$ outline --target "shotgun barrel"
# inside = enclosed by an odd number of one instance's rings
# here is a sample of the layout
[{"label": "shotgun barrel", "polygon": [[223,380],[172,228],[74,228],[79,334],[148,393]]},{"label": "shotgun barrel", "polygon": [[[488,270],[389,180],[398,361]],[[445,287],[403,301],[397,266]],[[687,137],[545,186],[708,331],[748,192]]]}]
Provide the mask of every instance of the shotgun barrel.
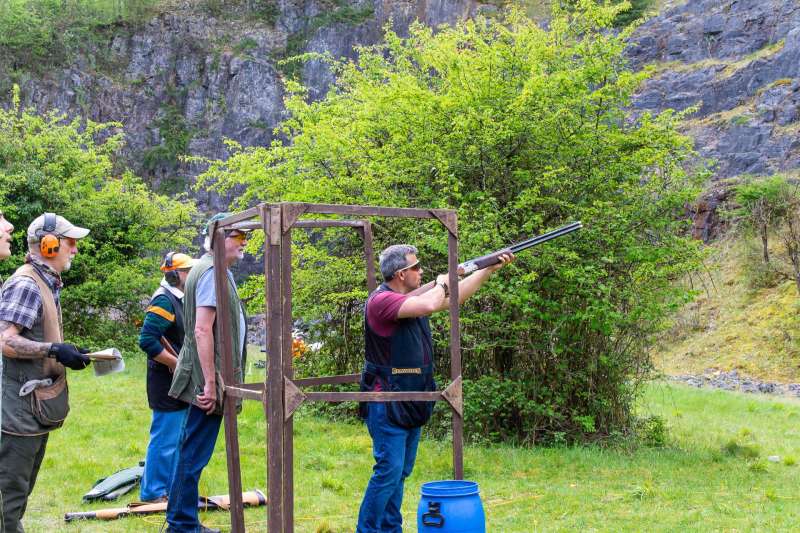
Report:
[{"label": "shotgun barrel", "polygon": [[458,266],[459,275],[467,274],[482,269],[500,262],[499,256],[510,253],[517,253],[521,251],[544,243],[548,241],[568,234],[583,228],[581,221],[576,221],[559,228],[535,237],[510,245],[510,246],[486,255],[466,261]]}]

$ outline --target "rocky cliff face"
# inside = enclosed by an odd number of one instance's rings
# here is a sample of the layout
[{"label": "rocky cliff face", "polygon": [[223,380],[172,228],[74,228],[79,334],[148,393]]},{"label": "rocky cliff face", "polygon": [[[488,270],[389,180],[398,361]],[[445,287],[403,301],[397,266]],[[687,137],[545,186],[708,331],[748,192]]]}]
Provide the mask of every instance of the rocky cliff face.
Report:
[{"label": "rocky cliff face", "polygon": [[[284,77],[294,66],[280,63],[281,58],[306,51],[353,58],[355,46],[377,43],[387,21],[402,35],[416,18],[429,25],[450,24],[478,13],[484,6],[473,0],[278,0],[278,17],[272,22],[216,19],[191,8],[189,1],[184,10],[158,16],[136,30],[118,32],[95,50],[98,57],[82,57],[64,69],[26,82],[23,87],[24,102],[40,109],[56,109],[102,121],[121,121],[126,129],[128,157],[133,167],[165,190],[184,190],[186,182],[202,170],[202,165],[177,162],[176,156],[189,154],[224,159],[226,137],[245,145],[266,145],[283,116]],[[691,0],[648,21],[635,34],[628,53],[635,67],[656,63],[657,75],[642,87],[632,106],[636,112],[699,107],[686,123],[702,156],[716,161],[714,177],[718,180],[747,173],[758,174],[791,171],[800,167],[799,111],[800,101],[800,7],[795,0]],[[323,61],[312,61],[302,66],[301,75],[315,99],[322,96],[333,79]],[[201,194],[198,200],[205,210],[225,208],[229,199]],[[711,214],[719,196],[711,196],[705,206]],[[702,219],[697,232],[707,230]]]},{"label": "rocky cliff face", "polygon": [[723,178],[745,173],[760,174],[779,172],[797,168],[800,164],[800,144],[796,127],[800,102],[800,4],[793,0],[731,0],[725,1],[697,0],[669,11],[640,28],[630,54],[638,63],[659,62],[663,65],[661,72],[643,88],[635,103],[636,108],[658,110],[669,107],[680,111],[694,105],[699,108],[688,124],[702,154],[717,160],[716,177]]},{"label": "rocky cliff face", "polygon": [[[713,180],[718,181],[746,174],[763,175],[778,173],[795,174],[800,165],[800,22],[800,4],[794,0],[694,0],[664,12],[638,29],[629,52],[635,65],[657,64],[657,74],[642,89],[634,101],[634,109],[658,111],[668,108],[683,110],[695,105],[698,110],[686,122],[687,132],[695,138],[695,145],[701,155],[715,162]],[[714,207],[727,196],[725,186],[715,186],[702,202],[695,223],[696,236],[708,237],[714,226]]]},{"label": "rocky cliff face", "polygon": [[[449,24],[474,15],[479,7],[474,0],[360,0],[348,4],[343,0],[279,0],[279,17],[272,23],[219,20],[192,9],[189,1],[184,11],[160,15],[134,31],[121,31],[95,51],[102,59],[103,69],[96,57],[81,57],[63,70],[49,73],[46,78],[32,78],[22,85],[24,103],[42,110],[56,109],[98,121],[120,121],[127,135],[127,158],[138,173],[151,176],[154,184],[168,191],[185,190],[187,183],[202,170],[202,165],[179,162],[177,156],[188,155],[222,158],[226,157],[225,137],[247,146],[269,144],[273,128],[281,121],[284,111],[284,76],[291,67],[279,64],[287,56],[304,52],[330,53],[333,57],[354,57],[354,46],[378,43],[388,21],[402,35],[417,18],[429,25]],[[323,61],[311,61],[302,67],[301,76],[315,98],[323,96],[333,77]],[[230,199],[199,193],[198,201],[205,210],[226,209]]]}]

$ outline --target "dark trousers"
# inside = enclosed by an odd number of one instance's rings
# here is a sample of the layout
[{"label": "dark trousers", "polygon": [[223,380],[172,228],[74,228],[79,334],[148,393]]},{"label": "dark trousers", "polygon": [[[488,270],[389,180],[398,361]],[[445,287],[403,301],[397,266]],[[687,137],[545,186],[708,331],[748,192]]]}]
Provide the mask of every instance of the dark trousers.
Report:
[{"label": "dark trousers", "polygon": [[411,473],[414,467],[421,428],[406,429],[392,423],[387,418],[385,404],[370,402],[366,424],[373,441],[373,452],[375,463],[360,509],[357,526],[357,533],[402,533],[402,521],[401,508],[403,497],[404,481]]},{"label": "dark trousers", "polygon": [[212,455],[222,419],[220,415],[208,415],[193,404],[185,412],[182,436],[180,440],[177,462],[170,490],[167,511],[167,519],[170,533],[196,533],[201,529],[198,517],[198,506],[199,480],[203,470],[208,463]]},{"label": "dark trousers", "polygon": [[25,533],[21,521],[25,512],[28,498],[34,487],[41,464],[45,454],[46,445],[48,440],[48,434],[36,436],[16,436],[3,433],[0,439],[0,494],[2,494],[2,514],[5,533]]}]

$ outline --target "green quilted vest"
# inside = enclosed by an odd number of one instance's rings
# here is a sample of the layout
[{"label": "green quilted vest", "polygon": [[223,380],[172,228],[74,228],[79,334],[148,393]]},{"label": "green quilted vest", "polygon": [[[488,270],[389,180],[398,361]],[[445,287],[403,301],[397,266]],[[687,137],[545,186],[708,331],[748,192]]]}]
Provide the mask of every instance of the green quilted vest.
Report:
[{"label": "green quilted vest", "polygon": [[[194,330],[196,314],[196,289],[198,281],[205,272],[213,268],[213,255],[205,254],[191,270],[186,282],[184,301],[184,319],[185,337],[168,395],[193,404],[197,395],[202,393],[205,382],[199,358]],[[246,346],[240,346],[240,331],[239,312],[245,313],[234,284],[228,276],[230,318],[233,340],[233,353],[240,355],[233,360],[235,383],[242,383],[243,379],[242,369],[246,355]],[[215,366],[217,389],[218,407],[217,411],[221,413],[223,393],[221,344],[218,338],[215,319],[214,336]],[[237,399],[237,408],[241,408],[241,399]]]}]

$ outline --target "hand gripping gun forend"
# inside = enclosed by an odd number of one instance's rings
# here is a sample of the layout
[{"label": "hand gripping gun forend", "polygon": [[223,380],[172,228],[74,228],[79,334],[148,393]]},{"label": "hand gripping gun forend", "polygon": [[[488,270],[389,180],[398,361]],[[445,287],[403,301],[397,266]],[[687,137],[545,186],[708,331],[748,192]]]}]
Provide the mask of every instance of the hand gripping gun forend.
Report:
[{"label": "hand gripping gun forend", "polygon": [[544,234],[513,244],[508,247],[480,257],[472,259],[458,265],[458,271],[459,275],[467,274],[487,267],[496,264],[500,261],[499,257],[504,254],[515,253],[576,231],[582,228],[582,222],[576,221]]}]

